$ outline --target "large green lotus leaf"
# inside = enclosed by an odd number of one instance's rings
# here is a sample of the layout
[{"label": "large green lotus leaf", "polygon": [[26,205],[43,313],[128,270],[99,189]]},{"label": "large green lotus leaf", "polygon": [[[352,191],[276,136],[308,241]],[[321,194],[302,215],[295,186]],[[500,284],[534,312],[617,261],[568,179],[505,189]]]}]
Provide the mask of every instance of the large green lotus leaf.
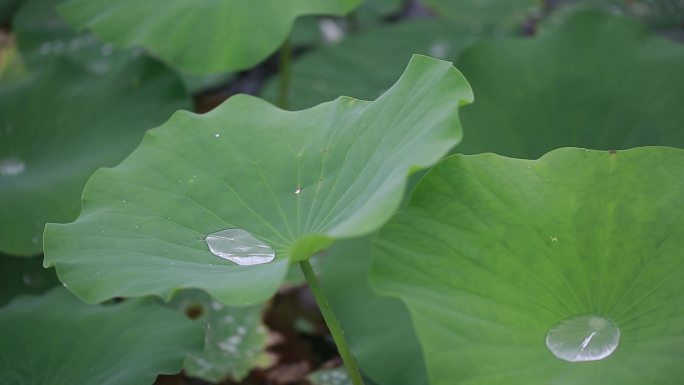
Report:
[{"label": "large green lotus leaf", "polygon": [[159,124],[174,111],[188,105],[182,85],[175,75],[156,61],[138,57],[114,70],[95,73],[88,71],[86,66],[56,57],[44,64],[27,78],[0,83],[0,250],[11,255],[31,255],[41,252],[43,225],[49,221],[67,222],[77,217],[80,208],[79,199],[86,180],[97,167],[115,165],[139,143],[146,129]]},{"label": "large green lotus leaf", "polygon": [[525,21],[532,16],[537,16],[544,2],[539,0],[423,0],[423,3],[440,17],[471,25],[482,30],[505,31],[522,30],[522,26]]},{"label": "large green lotus leaf", "polygon": [[185,360],[184,367],[186,375],[217,383],[229,378],[235,381],[240,381],[246,377],[252,369],[267,367],[274,361],[266,350],[268,332],[263,323],[262,316],[264,304],[240,307],[228,307],[214,300],[207,294],[200,290],[184,290],[171,300],[171,305],[182,310],[192,318],[200,319],[204,323],[205,341],[204,351],[190,354]]},{"label": "large green lotus leaf", "polygon": [[40,297],[22,296],[0,310],[0,385],[30,384],[63,385],[86,384],[119,385],[151,385],[158,374],[171,374],[180,371],[185,356],[202,348],[201,324],[189,320],[180,313],[147,300],[134,300],[112,305],[85,305],[66,290],[60,287]]},{"label": "large green lotus leaf", "polygon": [[573,14],[564,23],[533,38],[478,42],[462,52],[457,61],[476,91],[477,102],[463,111],[463,123],[468,129],[463,142],[456,150],[465,153],[493,152],[514,157],[535,158],[553,149],[566,146],[586,147],[600,149],[628,148],[646,145],[684,146],[684,110],[680,107],[684,96],[684,87],[672,86],[684,83],[684,47],[652,33],[645,27],[627,18],[613,17],[593,10]]},{"label": "large green lotus leaf", "polygon": [[[368,273],[371,265],[370,252],[370,236],[342,241],[334,245],[320,264],[321,284],[339,320],[353,355],[365,375],[377,383],[385,385],[427,385],[426,371],[420,346],[405,305],[395,298],[381,297],[371,290],[367,281]],[[330,380],[338,379],[338,376],[329,375]]]},{"label": "large green lotus leaf", "polygon": [[[532,384],[569,385],[573,384],[630,385],[652,384],[679,385],[684,374],[681,358],[684,353],[684,219],[684,150],[663,147],[649,147],[615,152],[567,148],[554,151],[535,161],[512,159],[492,154],[451,156],[439,164],[420,182],[407,208],[386,225],[374,244],[371,284],[381,292],[401,298],[408,306],[424,351],[431,384],[505,385]],[[616,351],[602,361],[568,362],[557,359],[545,346],[546,333],[563,319],[590,313],[613,321],[622,332]]]},{"label": "large green lotus leaf", "polygon": [[42,258],[15,258],[0,254],[0,307],[11,301],[15,297],[21,294],[39,294],[57,285],[59,282],[53,269],[45,269],[42,265]]},{"label": "large green lotus leaf", "polygon": [[[181,111],[160,128],[149,131],[139,148],[116,168],[99,170],[90,180],[84,192],[82,214],[73,224],[46,226],[45,265],[55,265],[60,279],[86,301],[95,302],[117,296],[158,295],[168,299],[179,288],[201,288],[225,304],[245,304],[269,298],[282,281],[290,261],[302,260],[329,246],[336,239],[363,235],[378,229],[394,212],[400,204],[408,173],[433,164],[459,140],[461,130],[458,118],[458,106],[472,101],[472,93],[464,77],[449,63],[416,55],[398,82],[373,103],[344,97],[308,110],[296,112],[283,111],[257,98],[239,94],[204,116]],[[241,266],[210,253],[204,237],[227,228],[242,229],[275,250],[276,260],[268,264]],[[232,244],[224,252],[238,254],[242,246]]]},{"label": "large green lotus leaf", "polygon": [[[402,72],[406,62],[415,53],[423,54],[442,59],[452,60],[462,48],[473,41],[479,34],[472,31],[470,27],[438,20],[407,21],[394,25],[372,29],[366,32],[351,36],[336,45],[325,47],[305,56],[294,63],[292,69],[289,98],[289,105],[294,108],[306,108],[331,99],[340,94],[351,95],[366,100],[372,100],[389,88]],[[277,101],[279,82],[277,76],[267,84],[262,92],[264,98],[271,101]]]},{"label": "large green lotus leaf", "polygon": [[104,40],[122,47],[143,46],[163,59],[188,72],[202,73],[244,69],[253,66],[275,51],[286,38],[297,16],[316,14],[343,15],[360,4],[361,0],[256,0],[252,1],[232,0],[206,0],[199,2],[189,2],[185,0],[150,0],[146,1],[128,0],[70,0],[61,7],[61,12],[72,25],[91,29]]}]

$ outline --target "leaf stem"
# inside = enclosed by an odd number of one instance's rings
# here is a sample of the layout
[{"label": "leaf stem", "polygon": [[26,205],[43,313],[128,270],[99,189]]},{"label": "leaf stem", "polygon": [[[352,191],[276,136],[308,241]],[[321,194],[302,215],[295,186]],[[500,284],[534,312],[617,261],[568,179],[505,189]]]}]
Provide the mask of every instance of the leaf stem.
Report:
[{"label": "leaf stem", "polygon": [[288,109],[288,99],[290,83],[290,70],[291,48],[290,38],[288,37],[283,44],[280,50],[280,56],[278,73],[279,71],[279,83],[278,104],[279,108]]},{"label": "leaf stem", "polygon": [[328,326],[343,362],[353,385],[363,385],[363,381],[359,370],[354,359],[351,354],[339,323],[333,312],[313,270],[309,260],[299,261],[300,267],[309,286],[313,294],[327,326]]}]

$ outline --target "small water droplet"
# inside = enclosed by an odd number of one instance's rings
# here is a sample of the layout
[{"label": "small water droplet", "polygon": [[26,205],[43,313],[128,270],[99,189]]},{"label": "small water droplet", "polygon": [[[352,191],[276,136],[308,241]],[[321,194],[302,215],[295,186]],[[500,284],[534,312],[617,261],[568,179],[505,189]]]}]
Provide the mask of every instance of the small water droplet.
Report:
[{"label": "small water droplet", "polygon": [[215,134],[214,135],[215,139],[216,138],[220,137],[220,135],[221,134],[217,133]]},{"label": "small water droplet", "polygon": [[301,186],[297,186],[297,187],[294,192],[295,194],[299,194],[303,191],[302,190]]},{"label": "small water droplet", "polygon": [[0,163],[0,176],[16,176],[22,174],[26,168],[26,164],[22,160],[12,157],[3,159]]},{"label": "small water droplet", "polygon": [[239,265],[254,265],[267,263],[272,261],[275,257],[275,252],[270,246],[266,245],[261,241],[255,238],[245,230],[237,229],[226,229],[208,235],[205,240],[211,252],[218,257],[232,261]]},{"label": "small water droplet", "polygon": [[124,199],[123,198],[122,203],[126,204],[124,203],[127,203],[127,201],[128,200]]},{"label": "small water droplet", "polygon": [[321,18],[319,21],[319,28],[324,39],[325,43],[336,43],[340,41],[344,38],[345,33],[335,21],[335,20],[328,18]]},{"label": "small water droplet", "polygon": [[586,314],[565,319],[550,329],[546,337],[546,345],[553,355],[562,360],[570,362],[580,362],[601,360],[611,355],[617,349],[620,339],[620,330],[612,321],[593,314]]}]

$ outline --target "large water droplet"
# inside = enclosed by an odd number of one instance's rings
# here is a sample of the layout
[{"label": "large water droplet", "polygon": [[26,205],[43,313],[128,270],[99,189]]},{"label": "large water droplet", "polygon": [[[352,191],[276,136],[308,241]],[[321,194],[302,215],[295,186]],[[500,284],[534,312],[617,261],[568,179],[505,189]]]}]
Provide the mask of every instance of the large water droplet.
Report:
[{"label": "large water droplet", "polygon": [[272,261],[275,257],[275,251],[269,246],[254,237],[246,231],[239,229],[226,229],[211,234],[206,237],[206,242],[211,252],[217,256],[232,261],[239,265],[254,265],[267,263]]},{"label": "large water droplet", "polygon": [[10,157],[3,159],[0,163],[0,176],[15,176],[20,174],[24,172],[26,168],[26,164],[18,158]]},{"label": "large water droplet", "polygon": [[587,314],[565,319],[550,329],[546,337],[546,344],[549,350],[559,359],[570,362],[580,362],[601,360],[611,355],[617,349],[620,339],[620,330],[612,321],[593,314]]}]

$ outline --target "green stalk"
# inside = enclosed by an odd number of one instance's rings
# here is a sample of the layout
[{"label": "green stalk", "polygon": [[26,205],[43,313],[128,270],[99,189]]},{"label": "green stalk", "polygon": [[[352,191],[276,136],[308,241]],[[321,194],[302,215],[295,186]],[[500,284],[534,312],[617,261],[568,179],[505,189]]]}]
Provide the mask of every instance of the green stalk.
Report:
[{"label": "green stalk", "polygon": [[278,104],[279,108],[288,109],[288,98],[290,82],[290,69],[291,47],[290,38],[287,38],[283,44],[280,51],[279,71],[279,83]]},{"label": "green stalk", "polygon": [[354,359],[351,354],[348,347],[341,328],[338,321],[333,312],[313,270],[309,260],[305,260],[298,263],[313,294],[325,321],[331,333],[338,350],[353,385],[363,385],[363,381],[359,370]]}]

